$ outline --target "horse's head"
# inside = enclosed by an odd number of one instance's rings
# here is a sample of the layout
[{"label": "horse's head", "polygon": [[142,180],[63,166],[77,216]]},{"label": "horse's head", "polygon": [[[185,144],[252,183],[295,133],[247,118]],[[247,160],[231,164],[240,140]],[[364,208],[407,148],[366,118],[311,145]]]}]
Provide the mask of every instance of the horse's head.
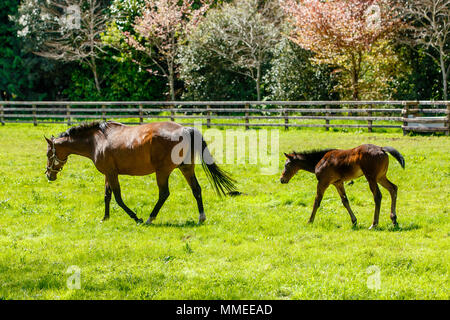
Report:
[{"label": "horse's head", "polygon": [[67,157],[65,160],[60,160],[60,158],[58,158],[58,153],[61,157],[60,151],[59,153],[57,149],[57,144],[56,144],[53,136],[51,139],[45,138],[48,144],[47,153],[47,160],[46,175],[49,181],[53,181],[57,179],[57,174],[61,171],[64,165],[67,161]]},{"label": "horse's head", "polygon": [[284,166],[280,180],[281,183],[284,184],[288,183],[292,177],[296,174],[301,167],[299,164],[300,161],[297,159],[295,153],[289,154],[284,153],[287,159]]}]

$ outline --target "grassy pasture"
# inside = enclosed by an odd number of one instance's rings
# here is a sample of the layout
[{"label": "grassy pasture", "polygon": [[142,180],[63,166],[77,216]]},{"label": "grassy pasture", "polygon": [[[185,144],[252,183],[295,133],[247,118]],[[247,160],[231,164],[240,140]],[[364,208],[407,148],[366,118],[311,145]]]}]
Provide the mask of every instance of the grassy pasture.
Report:
[{"label": "grassy pasture", "polygon": [[[449,299],[450,197],[450,138],[442,136],[402,136],[399,131],[368,134],[357,130],[326,132],[322,129],[280,130],[280,171],[285,160],[281,157],[283,151],[328,147],[349,148],[364,143],[394,146],[405,156],[406,171],[391,156],[388,177],[399,186],[398,211],[399,229],[393,229],[389,218],[390,196],[382,187],[383,199],[378,230],[367,230],[372,221],[374,205],[372,196],[364,177],[346,188],[350,203],[358,219],[358,227],[352,229],[349,217],[333,187],[328,189],[313,225],[306,225],[314,201],[316,182],[313,174],[301,172],[286,186],[278,182],[279,175],[261,175],[258,165],[224,165],[239,182],[238,186],[246,195],[234,198],[218,199],[199,166],[196,174],[202,187],[207,220],[203,226],[197,226],[197,208],[187,184],[179,171],[173,173],[170,180],[171,194],[152,227],[137,225],[112,201],[111,220],[100,224],[103,213],[103,177],[88,159],[72,155],[57,181],[48,183],[45,177],[46,147],[43,135],[56,134],[68,128],[63,125],[30,125],[8,124],[0,129],[0,299],[348,299]],[[125,201],[141,218],[147,218],[157,198],[155,176],[121,178],[122,194]],[[73,264],[81,269],[81,289],[68,289],[66,283],[71,274],[65,272]],[[367,285],[379,269],[380,289],[371,289]]]}]

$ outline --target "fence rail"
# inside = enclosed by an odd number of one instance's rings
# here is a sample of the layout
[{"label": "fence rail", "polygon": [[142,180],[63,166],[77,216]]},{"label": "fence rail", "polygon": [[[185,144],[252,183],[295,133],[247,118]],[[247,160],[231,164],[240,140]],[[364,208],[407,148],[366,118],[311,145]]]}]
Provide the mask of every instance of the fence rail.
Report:
[{"label": "fence rail", "polygon": [[[167,119],[172,121],[189,119],[194,120],[199,120],[208,127],[215,126],[244,126],[247,130],[251,127],[305,127],[342,128],[367,128],[370,133],[373,128],[401,128],[405,135],[408,131],[427,132],[444,132],[449,136],[450,126],[450,101],[257,101],[150,101],[118,101],[110,102],[54,101],[0,101],[0,121],[3,126],[7,123],[50,123],[64,121],[69,125],[78,120],[95,119],[137,119],[136,124],[141,124],[151,119]],[[333,121],[359,121],[356,123],[330,123]],[[233,122],[215,122],[211,120],[236,120]],[[309,123],[316,120],[325,122],[319,123]],[[265,122],[253,122],[256,120],[269,120]],[[378,125],[373,122],[383,122]]]}]

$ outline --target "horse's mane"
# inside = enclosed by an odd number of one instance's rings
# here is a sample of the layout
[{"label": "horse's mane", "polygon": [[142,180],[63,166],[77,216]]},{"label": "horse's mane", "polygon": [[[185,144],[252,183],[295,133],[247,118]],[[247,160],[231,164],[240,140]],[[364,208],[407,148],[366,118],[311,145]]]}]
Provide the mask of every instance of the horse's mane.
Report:
[{"label": "horse's mane", "polygon": [[111,124],[120,124],[115,122],[109,121],[96,121],[94,122],[85,122],[77,126],[72,127],[67,130],[59,135],[59,138],[65,137],[69,137],[74,138],[82,136],[89,132],[93,130],[99,130],[103,133],[105,133],[108,128],[109,128]]},{"label": "horse's mane", "polygon": [[308,164],[315,165],[322,159],[327,152],[337,149],[316,149],[312,150],[297,152],[293,151],[294,159],[298,159],[304,161],[306,161]]}]

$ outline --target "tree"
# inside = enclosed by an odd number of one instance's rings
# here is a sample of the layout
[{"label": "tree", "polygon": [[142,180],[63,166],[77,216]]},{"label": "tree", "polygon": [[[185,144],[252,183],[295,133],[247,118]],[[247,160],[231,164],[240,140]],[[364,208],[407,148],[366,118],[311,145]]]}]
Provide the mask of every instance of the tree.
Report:
[{"label": "tree", "polygon": [[198,43],[216,56],[226,61],[231,70],[247,77],[254,81],[256,92],[257,100],[261,100],[261,83],[264,64],[268,62],[270,54],[270,50],[280,41],[280,34],[281,12],[275,1],[242,0],[231,4],[225,3],[220,7],[209,12],[206,18],[189,39]]},{"label": "tree", "polygon": [[194,0],[145,0],[145,8],[140,16],[137,17],[133,26],[135,34],[127,31],[124,32],[125,37],[128,44],[137,51],[142,53],[153,62],[158,70],[146,69],[151,73],[156,75],[160,72],[168,81],[171,100],[175,100],[175,73],[178,66],[176,60],[180,47],[185,36],[200,20],[209,6],[202,0],[200,9],[194,9]]},{"label": "tree", "polygon": [[360,100],[360,82],[362,70],[363,59],[379,41],[388,38],[399,24],[400,20],[396,18],[394,9],[389,6],[388,0],[338,0],[330,1],[312,0],[296,2],[295,0],[282,0],[282,6],[293,24],[293,30],[290,35],[291,39],[302,47],[315,53],[314,59],[321,63],[327,63],[334,66],[344,75],[350,78],[353,100]]},{"label": "tree", "polygon": [[15,22],[15,18],[18,12],[19,3],[15,0],[5,0],[0,2],[0,45],[0,95],[2,100],[32,100],[53,99],[59,98],[64,86],[67,84],[72,66],[67,66],[63,69],[56,61],[52,61],[35,55],[31,52],[35,47],[33,46],[34,42],[17,37],[17,26]]},{"label": "tree", "polygon": [[43,57],[66,62],[77,62],[88,66],[92,72],[97,92],[101,91],[97,62],[104,50],[105,44],[101,41],[100,36],[105,30],[105,23],[107,19],[100,0],[68,0],[54,1],[50,0],[42,2],[34,0],[25,0],[21,5],[19,9],[19,16],[16,20],[19,27],[18,35],[25,38],[29,37],[33,39],[36,46],[35,54]]},{"label": "tree", "polygon": [[300,100],[330,100],[339,99],[338,94],[333,90],[337,83],[336,74],[331,74],[332,68],[325,64],[316,65],[311,62],[311,58],[313,53],[300,47],[285,37],[278,45],[273,48],[273,58],[271,61],[271,68],[267,71],[263,80],[264,86],[269,94],[268,99],[273,100],[293,101]]},{"label": "tree", "polygon": [[224,59],[212,52],[200,42],[196,41],[189,37],[187,43],[182,46],[177,60],[180,66],[179,71],[179,78],[183,81],[184,87],[183,98],[189,100],[205,100],[222,101],[235,100],[239,101],[246,100],[254,100],[255,96],[254,81],[247,76],[242,75],[245,72],[236,72],[237,68]]},{"label": "tree", "polygon": [[410,0],[399,2],[403,3],[404,17],[409,23],[406,28],[408,34],[413,40],[412,45],[426,48],[423,52],[431,57],[440,67],[442,77],[443,95],[444,100],[448,100],[448,83],[450,72],[450,0]]}]

